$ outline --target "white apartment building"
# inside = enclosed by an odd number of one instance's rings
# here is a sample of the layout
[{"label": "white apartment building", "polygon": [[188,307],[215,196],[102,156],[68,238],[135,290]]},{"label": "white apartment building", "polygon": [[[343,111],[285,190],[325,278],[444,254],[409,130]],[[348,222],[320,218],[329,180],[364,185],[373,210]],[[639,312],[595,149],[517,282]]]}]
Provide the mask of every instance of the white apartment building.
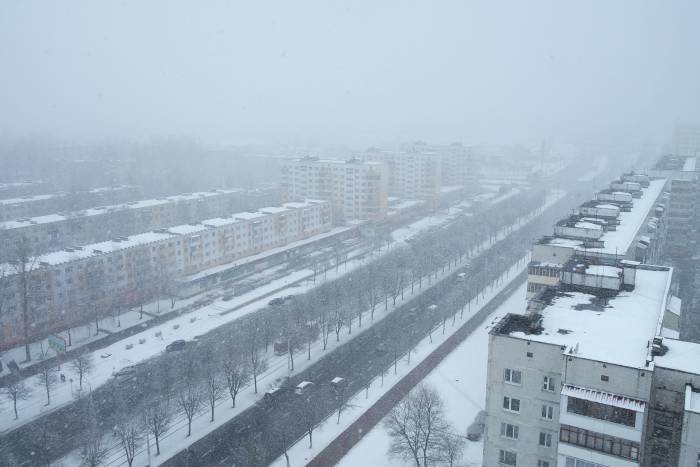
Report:
[{"label": "white apartment building", "polygon": [[103,187],[72,193],[61,192],[46,194],[29,195],[0,199],[0,221],[44,215],[68,209],[75,210],[106,204],[113,204],[127,202],[135,198],[141,191],[137,186],[121,185],[112,187]]},{"label": "white apartment building", "polygon": [[[698,421],[697,392],[700,376],[700,345],[676,341],[677,331],[664,326],[673,298],[670,292],[672,269],[623,261],[616,266],[582,265],[576,257],[559,287],[545,291],[529,304],[525,315],[508,314],[491,331],[489,341],[484,466],[592,467],[671,466],[695,467],[700,453],[700,432],[693,428]],[[659,433],[670,442],[658,444]],[[675,406],[665,404],[666,399],[673,400]]]},{"label": "white apartment building", "polygon": [[[596,199],[582,204],[570,217],[560,220],[555,226],[553,235],[542,238],[533,246],[528,274],[528,299],[544,288],[558,285],[562,266],[575,254],[590,258],[595,258],[600,264],[612,264],[621,259],[633,260],[653,263],[658,259],[665,235],[667,225],[664,206],[666,179],[655,179],[640,183],[621,180],[615,183],[616,187],[597,193]],[[637,197],[630,192],[621,190],[620,184],[635,184],[627,188],[634,191]]]},{"label": "white apartment building", "polygon": [[[199,223],[182,225],[53,252],[37,257],[31,279],[33,290],[31,307],[33,324],[32,335],[41,335],[86,322],[95,306],[108,310],[112,307],[123,307],[152,296],[157,290],[183,276],[228,263],[328,231],[332,227],[330,205],[327,201],[307,200],[205,220]],[[0,264],[0,268],[7,273],[0,281],[8,298],[0,320],[0,340],[2,349],[14,345],[22,340],[21,308],[18,277],[10,264]]]},{"label": "white apartment building", "polygon": [[440,189],[442,185],[442,158],[437,154],[433,152],[407,151],[393,151],[370,148],[362,156],[367,161],[376,161],[384,163],[388,170],[388,195],[407,200],[416,200],[437,201],[440,195]]},{"label": "white apartment building", "polygon": [[101,206],[80,210],[12,220],[0,222],[0,261],[13,261],[14,247],[21,238],[27,238],[31,242],[33,254],[39,254],[79,244],[96,242],[120,236],[126,236],[149,230],[170,226],[185,222],[191,222],[220,215],[225,215],[247,208],[248,193],[242,190],[214,190],[202,192],[129,202],[115,205]]},{"label": "white apartment building", "polygon": [[321,159],[309,157],[285,161],[282,166],[281,189],[283,198],[286,202],[310,198],[330,201],[333,213],[333,221],[337,224],[358,220],[372,220],[385,218],[387,212],[388,182],[387,166],[381,162],[352,159],[345,161]]}]

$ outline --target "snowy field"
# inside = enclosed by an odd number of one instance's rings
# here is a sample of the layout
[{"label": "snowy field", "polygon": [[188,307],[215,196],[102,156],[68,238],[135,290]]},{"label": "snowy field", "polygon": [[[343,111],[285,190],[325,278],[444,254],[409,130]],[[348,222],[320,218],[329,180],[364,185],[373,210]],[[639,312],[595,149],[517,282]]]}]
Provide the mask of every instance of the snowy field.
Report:
[{"label": "snowy field", "polygon": [[[460,433],[464,433],[478,411],[483,409],[485,400],[485,386],[488,330],[494,321],[509,312],[521,313],[525,308],[525,284],[522,284],[499,309],[495,312],[427,377],[426,381],[438,389],[445,403],[445,412]],[[412,350],[410,365],[406,354],[401,357],[396,376],[393,371],[393,365],[388,368],[383,380],[375,377],[368,391],[363,390],[353,396],[349,402],[350,407],[342,412],[339,423],[336,411],[316,428],[313,435],[314,443],[310,450],[307,436],[299,439],[288,451],[291,467],[301,467],[310,461],[334,439],[450,336],[468,319],[508,285],[510,281],[506,280],[498,286],[490,287],[484,299],[471,303],[471,312],[453,326],[448,322],[444,336],[440,326],[433,333],[432,340],[427,336]],[[339,465],[346,467],[377,465],[398,466],[408,465],[387,456],[389,438],[380,424],[349,452]],[[481,443],[469,443],[464,458],[469,461],[469,465],[481,465]],[[508,277],[514,277],[527,267],[527,257],[510,269]],[[273,463],[271,467],[286,467],[286,461],[283,455]]]}]

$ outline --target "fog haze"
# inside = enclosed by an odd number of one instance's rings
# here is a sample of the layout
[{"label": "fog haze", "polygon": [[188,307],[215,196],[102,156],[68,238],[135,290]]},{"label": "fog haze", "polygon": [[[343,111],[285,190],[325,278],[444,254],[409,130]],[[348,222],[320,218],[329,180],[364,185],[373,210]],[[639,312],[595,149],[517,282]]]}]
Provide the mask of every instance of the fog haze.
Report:
[{"label": "fog haze", "polygon": [[696,2],[400,2],[327,2],[228,2],[136,1],[106,2],[70,1],[7,1],[0,11],[0,60],[4,66],[0,96],[0,132],[10,136],[41,134],[73,140],[134,139],[168,136],[187,137],[214,144],[282,143],[287,144],[370,144],[419,138],[433,141],[504,142],[549,138],[569,141],[608,138],[640,139],[665,135],[677,121],[699,121],[700,4]]}]

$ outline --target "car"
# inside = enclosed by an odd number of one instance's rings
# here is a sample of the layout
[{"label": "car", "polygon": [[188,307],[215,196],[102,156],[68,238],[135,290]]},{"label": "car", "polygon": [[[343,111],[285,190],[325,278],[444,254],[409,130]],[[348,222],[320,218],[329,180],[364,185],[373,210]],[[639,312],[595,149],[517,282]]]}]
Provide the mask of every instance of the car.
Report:
[{"label": "car", "polygon": [[114,378],[125,378],[130,377],[136,374],[138,368],[144,365],[143,363],[138,363],[133,365],[124,367],[121,369],[113,373]]},{"label": "car", "polygon": [[334,392],[338,392],[343,390],[347,384],[347,380],[344,378],[340,377],[336,377],[331,380],[331,388]]},{"label": "car", "polygon": [[284,304],[285,299],[281,297],[280,297],[270,300],[268,303],[269,306],[278,306]]},{"label": "car", "polygon": [[260,401],[260,403],[266,405],[270,405],[274,403],[283,393],[284,395],[284,389],[281,387],[273,387],[264,393],[263,397]]},{"label": "car", "polygon": [[295,394],[300,395],[302,395],[308,392],[314,385],[314,383],[309,381],[303,381],[297,385],[295,389]]},{"label": "car", "polygon": [[375,352],[378,354],[384,354],[387,352],[386,345],[383,343],[379,343],[375,348]]},{"label": "car", "polygon": [[485,428],[486,412],[482,410],[476,415],[475,419],[469,426],[467,430],[467,438],[471,441],[479,441],[483,435]]},{"label": "car", "polygon": [[234,294],[232,293],[227,294],[223,295],[222,300],[225,301],[229,301],[233,299],[234,298]]},{"label": "car", "polygon": [[165,349],[167,353],[168,352],[171,352],[184,350],[187,344],[185,340],[176,340],[167,345]]}]

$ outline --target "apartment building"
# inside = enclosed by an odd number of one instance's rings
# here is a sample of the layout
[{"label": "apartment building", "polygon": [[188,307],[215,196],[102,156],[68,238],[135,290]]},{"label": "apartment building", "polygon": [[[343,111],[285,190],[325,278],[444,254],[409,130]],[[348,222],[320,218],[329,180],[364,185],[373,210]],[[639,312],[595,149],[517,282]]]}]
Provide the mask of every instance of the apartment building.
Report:
[{"label": "apartment building", "polygon": [[432,151],[419,151],[415,150],[403,151],[393,151],[370,148],[362,156],[367,161],[377,161],[386,165],[388,172],[388,195],[408,200],[423,200],[431,202],[435,202],[439,199],[441,187],[443,183],[442,176],[442,159],[439,154]]},{"label": "apartment building", "polygon": [[138,197],[141,191],[139,187],[126,185],[111,187],[102,187],[80,192],[70,193],[61,192],[57,193],[33,195],[27,195],[19,197],[0,199],[0,221],[10,220],[44,215],[65,210],[76,210],[85,209],[91,206],[122,203],[130,201]]},{"label": "apartment building", "polygon": [[540,467],[571,466],[577,467],[672,466],[695,467],[700,453],[700,432],[693,429],[698,420],[697,391],[700,376],[700,345],[677,341],[678,330],[666,328],[672,302],[678,301],[671,294],[672,268],[646,265],[622,260],[615,266],[602,266],[586,263],[584,258],[577,257],[567,267],[559,287],[546,290],[530,301],[525,314],[508,314],[490,332],[487,384],[487,423],[484,447],[484,465],[536,466]]},{"label": "apartment building", "polygon": [[282,196],[285,201],[293,201],[309,198],[329,201],[332,207],[334,223],[338,224],[358,220],[373,220],[385,218],[387,210],[387,201],[388,177],[387,166],[381,162],[352,159],[345,161],[321,159],[312,156],[283,162],[282,167],[281,186]]},{"label": "apartment building", "polygon": [[698,190],[698,175],[697,158],[673,155],[665,155],[659,159],[649,173],[653,175],[666,178],[670,181],[668,189],[669,193],[669,199],[666,207],[669,223],[666,254],[675,259],[686,257],[688,249],[697,245],[695,228],[696,216],[696,211],[700,205],[697,198],[700,194]]},{"label": "apartment building", "polygon": [[35,195],[52,191],[54,189],[52,185],[43,181],[23,180],[25,181],[7,182],[0,183],[0,198],[10,198]]},{"label": "apartment building", "polygon": [[[204,220],[200,223],[186,224],[130,236],[117,237],[108,241],[65,249],[36,257],[30,277],[31,292],[32,335],[37,336],[87,322],[96,308],[105,312],[115,308],[133,305],[174,284],[183,276],[228,263],[328,231],[331,227],[331,206],[327,201],[307,200]],[[4,312],[0,319],[0,340],[3,348],[15,345],[22,340],[20,284],[16,270],[11,264],[0,264],[5,275],[0,281],[7,300],[4,304]]]},{"label": "apartment building", "polygon": [[33,254],[39,254],[81,244],[98,242],[115,237],[133,235],[141,232],[205,219],[259,206],[256,202],[260,195],[257,191],[229,190],[214,190],[206,192],[202,192],[129,202],[122,204],[96,207],[72,212],[66,212],[0,222],[0,261],[10,261],[14,259],[15,246],[23,237],[30,241]]},{"label": "apartment building", "polygon": [[594,200],[583,203],[568,218],[560,220],[554,227],[554,235],[543,237],[533,246],[528,275],[528,299],[547,287],[555,286],[559,283],[562,266],[575,255],[594,259],[600,264],[614,264],[621,259],[656,263],[661,254],[668,222],[665,215],[665,195],[666,179],[650,179],[645,175],[626,174],[619,180],[611,183],[611,188],[597,193]]}]

